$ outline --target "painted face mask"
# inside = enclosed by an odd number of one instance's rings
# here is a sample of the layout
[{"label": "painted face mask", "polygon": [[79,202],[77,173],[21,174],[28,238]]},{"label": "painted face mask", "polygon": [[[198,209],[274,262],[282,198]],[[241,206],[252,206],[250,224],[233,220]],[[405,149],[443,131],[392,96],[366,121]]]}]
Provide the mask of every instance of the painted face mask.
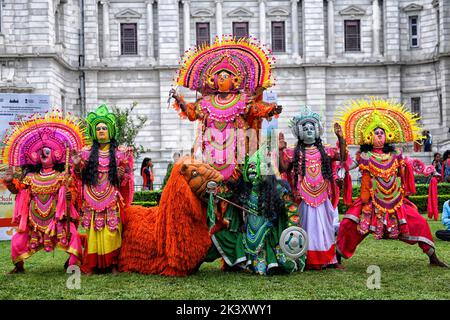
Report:
[{"label": "painted face mask", "polygon": [[40,154],[40,160],[43,168],[52,168],[54,164],[53,153],[51,149],[47,147],[43,147]]},{"label": "painted face mask", "polygon": [[306,122],[302,127],[298,129],[303,131],[303,140],[305,144],[309,145],[314,143],[316,138],[315,136],[316,134],[314,124],[313,124],[310,122]]},{"label": "painted face mask", "polygon": [[380,128],[377,128],[374,130],[373,145],[376,148],[382,148],[384,145],[386,141],[386,137],[385,132],[384,130]]},{"label": "painted face mask", "polygon": [[108,126],[104,123],[100,123],[96,125],[96,135],[99,143],[106,143],[110,141]]}]

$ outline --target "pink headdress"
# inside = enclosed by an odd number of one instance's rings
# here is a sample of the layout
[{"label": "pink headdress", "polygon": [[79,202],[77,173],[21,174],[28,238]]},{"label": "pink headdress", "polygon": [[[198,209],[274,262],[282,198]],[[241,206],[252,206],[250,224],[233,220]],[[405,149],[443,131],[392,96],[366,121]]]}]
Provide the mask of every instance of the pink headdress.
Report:
[{"label": "pink headdress", "polygon": [[237,39],[227,36],[221,38],[217,38],[213,44],[205,46],[199,46],[185,52],[181,62],[176,83],[192,90],[200,91],[211,90],[214,85],[213,77],[219,72],[223,70],[232,73],[234,78],[235,89],[253,92],[260,88],[266,89],[273,84],[272,73],[272,66],[275,60],[265,48],[253,38],[245,38]]},{"label": "pink headdress", "polygon": [[86,144],[85,130],[81,121],[71,115],[64,117],[57,111],[43,115],[35,114],[28,119],[15,125],[6,133],[3,141],[5,145],[1,152],[1,157],[3,164],[7,163],[11,166],[36,165],[40,163],[40,153],[43,148],[46,147],[52,150],[53,158],[53,164],[64,163],[65,159],[66,147],[72,150],[79,150]]}]

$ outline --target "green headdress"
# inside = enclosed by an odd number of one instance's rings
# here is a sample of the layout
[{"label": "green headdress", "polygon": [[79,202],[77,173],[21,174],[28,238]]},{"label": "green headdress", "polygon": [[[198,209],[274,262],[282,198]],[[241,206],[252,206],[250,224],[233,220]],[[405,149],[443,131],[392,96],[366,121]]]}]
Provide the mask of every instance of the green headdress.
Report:
[{"label": "green headdress", "polygon": [[244,181],[249,182],[248,173],[249,165],[253,162],[256,166],[256,174],[255,181],[263,181],[263,176],[271,174],[276,174],[277,170],[270,154],[268,154],[268,150],[266,145],[262,145],[252,156],[246,157],[243,174]]},{"label": "green headdress", "polygon": [[[109,112],[108,108],[106,104],[102,104],[93,112],[89,113],[86,119],[87,125],[87,132],[89,136],[93,140],[98,140],[96,134],[96,126],[100,123],[104,123],[108,128],[109,135],[110,139],[114,138],[115,139],[117,135],[116,123],[117,119],[115,114]],[[103,142],[110,142],[108,141],[100,141]]]}]

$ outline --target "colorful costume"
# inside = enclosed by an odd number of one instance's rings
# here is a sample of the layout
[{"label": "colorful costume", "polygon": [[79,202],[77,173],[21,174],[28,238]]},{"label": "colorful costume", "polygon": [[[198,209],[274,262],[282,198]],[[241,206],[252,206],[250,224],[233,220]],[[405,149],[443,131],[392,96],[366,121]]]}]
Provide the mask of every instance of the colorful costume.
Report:
[{"label": "colorful costume", "polygon": [[[271,117],[281,112],[276,105],[262,102],[262,92],[272,85],[271,65],[274,59],[257,43],[252,39],[244,38],[237,40],[225,36],[222,40],[218,38],[212,45],[197,47],[185,53],[178,73],[177,84],[196,91],[202,94],[195,103],[185,103],[182,97],[174,96],[177,100],[173,107],[180,111],[181,117],[186,117],[191,121],[200,120],[201,124],[194,152],[201,151],[204,161],[210,164],[216,169],[220,171],[226,181],[232,177],[238,164],[243,164],[247,150],[245,137],[249,128],[253,128],[256,138],[261,125],[262,119]],[[254,151],[258,146],[252,146]]]},{"label": "colorful costume", "polygon": [[[82,271],[88,273],[96,269],[105,269],[117,266],[122,241],[121,236],[124,217],[122,213],[124,208],[132,203],[134,189],[133,174],[133,156],[131,148],[116,145],[115,136],[116,138],[115,115],[109,112],[106,105],[102,105],[94,112],[90,112],[86,120],[88,125],[88,132],[93,141],[93,145],[83,148],[81,155],[81,164],[73,170],[74,176],[77,180],[81,196],[79,200],[82,217],[82,227],[88,231],[88,242],[83,261]],[[96,129],[99,124],[106,125],[110,139],[101,139],[97,136]],[[121,178],[118,173],[120,166],[124,173]],[[103,144],[103,150],[99,143]],[[98,156],[93,158],[93,154]]]},{"label": "colorful costume", "polygon": [[[42,248],[48,252],[53,251],[56,246],[70,254],[68,265],[80,264],[82,253],[82,246],[80,237],[77,230],[79,216],[73,202],[66,199],[66,192],[70,191],[73,201],[77,195],[73,182],[69,178],[69,150],[80,150],[85,145],[85,139],[80,121],[70,116],[64,117],[56,111],[43,116],[35,115],[30,119],[14,126],[6,135],[4,141],[6,146],[3,150],[2,156],[3,162],[13,166],[22,166],[24,178],[20,180],[16,179],[4,183],[11,192],[17,194],[14,212],[13,223],[18,224],[18,232],[13,236],[11,244],[11,253],[13,262],[16,266],[16,272],[23,272],[23,261]],[[64,163],[67,169],[64,173]]]},{"label": "colorful costume", "polygon": [[[434,245],[430,229],[425,219],[419,213],[416,207],[406,196],[415,193],[414,178],[414,167],[423,165],[420,161],[404,158],[400,149],[395,149],[388,143],[397,143],[412,142],[420,139],[420,130],[416,123],[417,119],[400,104],[390,101],[371,99],[370,101],[362,100],[354,101],[345,111],[340,120],[344,128],[344,135],[348,144],[361,145],[361,153],[357,159],[362,176],[360,197],[354,202],[345,215],[341,223],[337,241],[338,252],[345,258],[350,258],[354,253],[359,243],[371,232],[376,239],[388,238],[401,240],[410,244],[418,243],[422,250],[431,257],[434,253]],[[431,170],[428,174],[433,172],[435,168],[422,168],[421,172]]]},{"label": "colorful costume", "polygon": [[243,177],[235,195],[235,201],[248,210],[244,215],[243,229],[237,230],[241,226],[233,220],[229,229],[220,231],[212,236],[212,240],[215,246],[209,253],[206,260],[211,261],[221,256],[230,268],[235,266],[247,269],[257,274],[265,275],[276,272],[290,273],[296,270],[303,270],[305,257],[301,257],[296,261],[287,258],[279,243],[282,232],[289,226],[298,224],[297,206],[294,202],[291,194],[289,185],[277,179],[272,167],[267,166],[264,152],[266,148],[262,147],[251,157],[246,162]]},{"label": "colorful costume", "polygon": [[[308,232],[309,244],[306,263],[306,269],[320,269],[324,266],[337,264],[335,252],[334,212],[339,198],[339,190],[335,182],[337,178],[333,175],[335,162],[341,160],[341,151],[328,145],[323,146],[320,137],[323,131],[319,115],[311,111],[309,107],[303,106],[300,114],[291,120],[291,129],[298,142],[295,149],[284,148],[280,155],[280,170],[288,173],[289,179],[293,182],[296,198],[299,203],[299,213],[301,226]],[[313,132],[309,142],[304,131],[308,124]],[[341,142],[341,147],[345,148],[345,144]],[[342,156],[346,159],[346,150]]]}]

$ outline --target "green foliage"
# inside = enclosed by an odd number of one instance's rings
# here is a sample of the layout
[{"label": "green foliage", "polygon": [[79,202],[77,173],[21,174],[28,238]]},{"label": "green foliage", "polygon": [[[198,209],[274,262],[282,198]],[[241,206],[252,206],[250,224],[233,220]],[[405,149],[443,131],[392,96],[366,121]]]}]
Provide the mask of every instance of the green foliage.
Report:
[{"label": "green foliage", "polygon": [[115,115],[116,113],[117,120],[116,124],[118,132],[117,140],[120,145],[124,145],[133,148],[134,158],[138,159],[139,155],[147,151],[142,145],[136,146],[135,139],[140,130],[143,128],[149,117],[138,115],[135,120],[132,116],[133,111],[137,104],[135,101],[131,106],[126,108],[120,108],[116,106],[112,106],[112,110]]},{"label": "green foliage", "polygon": [[154,202],[159,203],[161,197],[162,191],[163,190],[154,190],[150,191],[143,191],[135,192],[134,194],[133,201],[134,203],[141,202]]},{"label": "green foliage", "polygon": [[416,185],[419,184],[426,184],[428,181],[429,179],[430,178],[423,175],[415,175],[414,178]]}]

